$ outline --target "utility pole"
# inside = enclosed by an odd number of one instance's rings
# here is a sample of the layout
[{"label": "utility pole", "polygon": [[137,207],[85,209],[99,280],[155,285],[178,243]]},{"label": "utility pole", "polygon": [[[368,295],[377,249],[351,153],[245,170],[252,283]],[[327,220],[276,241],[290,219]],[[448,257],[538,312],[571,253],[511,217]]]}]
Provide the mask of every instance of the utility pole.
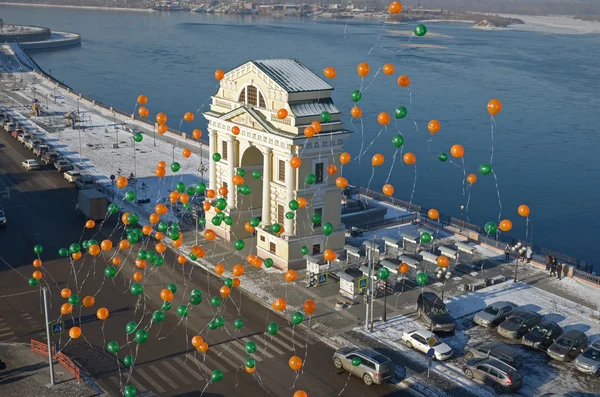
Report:
[{"label": "utility pole", "polygon": [[[81,134],[81,130],[79,126],[77,126],[79,138],[79,156],[80,164],[82,164],[82,147]],[[74,125],[75,127],[75,122]]]},{"label": "utility pole", "polygon": [[50,335],[50,324],[48,314],[48,289],[45,287],[43,287],[44,308],[45,314],[46,332],[48,348],[48,354],[50,373],[50,381],[51,385],[55,386],[54,370],[52,356],[51,342]]}]

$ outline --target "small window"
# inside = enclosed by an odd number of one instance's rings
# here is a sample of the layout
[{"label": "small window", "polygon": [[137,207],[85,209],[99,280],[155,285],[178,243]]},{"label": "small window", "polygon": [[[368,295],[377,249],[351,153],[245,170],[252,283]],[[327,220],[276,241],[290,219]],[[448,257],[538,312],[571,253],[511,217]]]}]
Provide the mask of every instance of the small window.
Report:
[{"label": "small window", "polygon": [[259,93],[259,107],[264,108],[266,108],[266,105],[263,95]]},{"label": "small window", "polygon": [[264,236],[261,235],[260,238],[263,243],[265,240],[266,240]]},{"label": "small window", "polygon": [[247,101],[246,103],[253,106],[257,106],[257,90],[255,86],[251,85],[247,87]]},{"label": "small window", "polygon": [[312,248],[312,255],[316,255],[320,253],[321,252],[321,248],[320,244],[314,244]]},{"label": "small window", "polygon": [[361,364],[371,369],[375,370],[375,364],[372,362],[364,358],[361,358]]},{"label": "small window", "polygon": [[227,141],[223,141],[222,144],[222,150],[221,155],[223,160],[227,160],[228,158],[228,152],[227,148],[228,144]]},{"label": "small window", "polygon": [[498,370],[494,369],[495,368],[490,368],[489,370],[489,374],[497,378],[501,378],[501,376]]},{"label": "small window", "polygon": [[488,371],[488,367],[484,365],[480,365],[482,366],[477,366],[476,369],[483,372],[487,373]]},{"label": "small window", "polygon": [[246,101],[246,89],[242,90],[239,96],[238,101],[239,102],[245,103]]},{"label": "small window", "polygon": [[284,221],[284,206],[282,205],[278,205],[277,210],[277,220],[280,225],[283,225]]},{"label": "small window", "polygon": [[321,208],[315,208],[314,211],[314,213],[320,215],[321,217],[321,222],[315,223],[313,223],[313,227],[316,228],[321,227],[322,221],[322,215],[323,209]]},{"label": "small window", "polygon": [[279,160],[278,163],[278,177],[279,181],[285,181],[285,161],[281,160]]},{"label": "small window", "polygon": [[227,182],[224,182],[223,180],[222,185],[223,187],[228,188],[228,186]]},{"label": "small window", "polygon": [[270,244],[270,252],[275,254],[276,252],[276,244],[272,242]]},{"label": "small window", "polygon": [[315,169],[316,183],[322,183],[323,181],[323,171],[324,163],[318,163],[315,165]]},{"label": "small window", "polygon": [[418,342],[423,344],[427,344],[426,343],[425,339],[421,336],[419,335],[413,334],[413,338]]}]

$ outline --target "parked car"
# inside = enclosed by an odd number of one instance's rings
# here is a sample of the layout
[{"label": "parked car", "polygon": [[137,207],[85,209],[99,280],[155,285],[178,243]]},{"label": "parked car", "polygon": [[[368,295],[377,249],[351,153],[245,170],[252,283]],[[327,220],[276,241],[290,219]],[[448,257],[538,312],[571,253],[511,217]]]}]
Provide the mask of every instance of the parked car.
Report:
[{"label": "parked car", "polygon": [[570,361],[574,359],[587,348],[588,342],[588,338],[583,332],[576,330],[569,330],[559,337],[547,350],[548,355],[553,359],[560,361]]},{"label": "parked car", "polygon": [[38,162],[34,159],[27,159],[29,160],[24,160],[22,163],[22,167],[29,171],[30,170],[39,170],[40,167],[39,166]]},{"label": "parked car", "polygon": [[14,138],[17,138],[24,133],[24,130],[22,128],[18,127],[12,131],[11,134]]},{"label": "parked car", "polygon": [[508,393],[514,392],[518,390],[522,387],[523,379],[521,373],[516,369],[498,360],[491,358],[486,359],[481,358],[467,361],[463,369],[465,376],[470,379],[477,379],[491,386],[497,394]]},{"label": "parked car", "polygon": [[539,325],[535,326],[532,330],[523,336],[522,341],[524,345],[545,351],[549,346],[555,342],[557,338],[563,334],[563,330],[557,323],[550,321],[542,321]]},{"label": "parked car", "polygon": [[49,151],[49,147],[46,145],[42,144],[34,147],[33,152],[33,154],[39,157],[45,153]]},{"label": "parked car", "polygon": [[418,316],[424,323],[429,330],[434,331],[441,331],[454,332],[456,326],[455,321],[450,314],[446,306],[440,298],[434,292],[422,292],[417,299],[417,312]]},{"label": "parked car", "polygon": [[33,150],[36,145],[40,145],[41,143],[41,141],[39,139],[35,138],[31,138],[25,142],[25,147],[26,147],[31,150]]},{"label": "parked car", "polygon": [[7,222],[5,214],[1,209],[0,212],[0,227],[3,227],[7,225]]},{"label": "parked car", "polygon": [[81,178],[81,174],[77,171],[68,171],[63,174],[63,175],[66,180],[72,183],[76,182],[77,181]]},{"label": "parked car", "polygon": [[509,302],[499,301],[501,302],[496,302],[489,305],[484,309],[479,312],[474,316],[473,321],[477,324],[481,326],[487,327],[492,326],[496,326],[506,320],[506,318],[518,311],[518,306],[513,303]]},{"label": "parked car", "polygon": [[72,167],[69,161],[65,159],[58,159],[54,162],[54,166],[59,172],[68,171],[72,169]]},{"label": "parked car", "polygon": [[52,151],[46,151],[41,157],[41,162],[42,162],[47,165],[52,164],[57,161],[59,156],[56,152]]},{"label": "parked car", "polygon": [[[391,379],[395,373],[395,364],[387,357],[371,349],[360,349],[349,347],[344,347],[336,351],[333,356],[334,366],[338,369],[344,369],[353,374],[362,378],[365,384],[369,386],[373,384],[381,384]],[[355,359],[361,360],[359,365],[352,365]]]},{"label": "parked car", "polygon": [[17,139],[19,143],[25,144],[27,140],[31,139],[31,135],[28,133],[24,133],[17,138]]},{"label": "parked car", "polygon": [[83,174],[82,173],[79,179],[75,181],[76,187],[80,189],[86,189],[91,188],[95,185],[95,181],[91,176]]},{"label": "parked car", "polygon": [[408,347],[422,352],[427,353],[429,349],[433,348],[435,352],[433,357],[438,360],[442,361],[451,357],[453,353],[452,348],[438,338],[435,334],[430,331],[422,329],[406,332],[402,335],[402,340]]},{"label": "parked car", "polygon": [[499,325],[497,329],[499,334],[507,338],[516,339],[522,338],[524,334],[528,333],[532,328],[541,323],[543,319],[541,315],[530,311],[522,311],[511,316]]},{"label": "parked car", "polygon": [[16,124],[14,122],[10,121],[4,123],[3,127],[8,133],[8,131],[12,131],[15,127],[16,129]]},{"label": "parked car", "polygon": [[580,371],[589,374],[595,375],[600,377],[600,340],[597,340],[584,351],[577,357],[574,363],[576,368]]},{"label": "parked car", "polygon": [[483,343],[477,344],[467,349],[465,355],[466,359],[469,360],[476,358],[495,358],[517,369],[521,369],[523,365],[523,357],[513,348],[505,344],[498,342],[485,342]]}]

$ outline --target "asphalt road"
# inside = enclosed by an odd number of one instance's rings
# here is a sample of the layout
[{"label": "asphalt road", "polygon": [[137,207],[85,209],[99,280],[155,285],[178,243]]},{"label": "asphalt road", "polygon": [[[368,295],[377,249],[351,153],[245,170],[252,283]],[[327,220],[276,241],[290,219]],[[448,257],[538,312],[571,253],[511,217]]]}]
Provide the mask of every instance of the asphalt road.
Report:
[{"label": "asphalt road", "polygon": [[[31,264],[35,256],[33,246],[40,243],[44,248],[42,255],[44,277],[41,284],[49,286],[51,291],[51,321],[60,318],[60,306],[65,302],[58,291],[67,286],[82,298],[88,295],[96,297],[93,307],[76,306],[71,314],[63,317],[66,329],[76,323],[82,328],[82,338],[70,340],[66,333],[53,337],[53,342],[84,366],[95,382],[111,396],[118,396],[123,385],[133,384],[141,391],[150,390],[161,396],[292,396],[295,390],[302,389],[311,397],[348,396],[407,396],[411,393],[388,384],[368,387],[358,378],[336,373],[332,363],[333,350],[299,329],[292,330],[287,319],[279,317],[236,289],[218,309],[209,305],[209,298],[218,294],[220,282],[189,263],[181,267],[172,252],[166,251],[165,264],[161,267],[148,266],[143,272],[144,294],[137,298],[129,292],[133,272],[139,270],[133,265],[138,248],[154,249],[154,242],[149,240],[139,243],[127,254],[120,255],[122,261],[117,278],[106,279],[103,272],[110,257],[85,255],[73,264],[68,259],[57,257],[58,249],[92,237],[99,241],[109,237],[116,246],[124,229],[111,220],[91,230],[83,228],[85,220],[74,211],[78,191],[52,167],[38,171],[25,172],[20,165],[25,158],[34,158],[30,151],[0,129],[0,192],[8,186],[12,189],[10,199],[2,198],[0,204],[7,214],[8,226],[0,232],[0,290],[2,295],[0,309],[0,340],[14,340],[27,342],[31,339],[45,341],[44,322],[39,289],[28,287],[27,280],[35,269]],[[178,285],[172,307],[163,323],[150,323],[151,313],[161,307],[160,291],[170,283]],[[189,303],[190,290],[199,288],[205,296],[201,304],[190,308],[188,317],[183,319],[176,314],[176,306]],[[128,354],[135,356],[135,368],[132,373],[103,347],[113,339],[120,344],[119,360]],[[139,345],[124,330],[129,321],[137,321],[150,335],[148,341]],[[258,347],[255,357],[257,371],[253,374],[246,373],[243,362],[249,355],[243,350],[246,341],[254,341]],[[199,353],[190,345],[190,338],[199,333],[211,347],[206,354]],[[303,370],[296,372],[289,368],[288,361],[294,354],[306,361]],[[207,324],[217,314],[225,319],[225,328],[209,331]],[[271,321],[277,322],[281,330],[273,337],[264,333],[266,324]],[[222,381],[209,384],[210,372],[219,368],[225,373]],[[96,318],[96,309],[106,307],[111,314],[104,322]],[[233,321],[241,317],[245,325],[239,330],[234,330]]]}]

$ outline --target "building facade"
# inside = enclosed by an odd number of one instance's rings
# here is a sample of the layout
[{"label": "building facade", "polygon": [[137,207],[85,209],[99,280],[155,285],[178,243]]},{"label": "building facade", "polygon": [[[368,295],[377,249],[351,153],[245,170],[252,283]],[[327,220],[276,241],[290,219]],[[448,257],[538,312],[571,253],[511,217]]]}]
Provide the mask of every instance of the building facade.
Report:
[{"label": "building facade", "polygon": [[[326,172],[331,163],[340,170],[339,156],[343,151],[345,139],[350,136],[350,131],[344,130],[339,111],[331,100],[332,87],[294,58],[250,61],[226,73],[220,84],[218,91],[212,98],[211,109],[203,114],[208,121],[210,157],[209,188],[216,191],[223,186],[228,188],[226,214],[234,220],[231,225],[210,226],[219,236],[229,241],[243,239],[252,247],[249,251],[264,259],[272,258],[277,268],[300,268],[306,264],[300,247],[307,246],[311,255],[320,255],[325,249],[340,250],[344,247],[345,228],[341,221],[341,191],[334,183],[339,174],[331,176]],[[304,129],[315,121],[321,121],[321,112],[329,112],[329,122],[321,122],[321,132],[311,138],[304,136]],[[242,169],[244,182],[251,190],[251,194],[241,194],[231,180]],[[255,232],[248,232],[244,225],[253,217],[258,217],[261,221]],[[307,202],[306,207],[291,211],[289,202],[303,197]],[[334,232],[328,236],[323,235],[322,227],[327,221],[333,225]],[[289,161],[294,157],[301,157],[301,167],[293,168]],[[284,233],[272,233],[271,226],[276,223],[283,227]],[[315,175],[316,182],[312,184],[305,183],[308,174]],[[280,109],[285,109],[289,115],[282,119],[277,116]],[[212,208],[206,215],[209,224],[216,211]],[[211,159],[214,153],[221,154],[221,160],[216,162]],[[313,214],[320,214],[321,222],[313,222]],[[253,171],[260,171],[259,179],[252,176]],[[291,220],[285,215],[293,211],[294,216]]]}]

